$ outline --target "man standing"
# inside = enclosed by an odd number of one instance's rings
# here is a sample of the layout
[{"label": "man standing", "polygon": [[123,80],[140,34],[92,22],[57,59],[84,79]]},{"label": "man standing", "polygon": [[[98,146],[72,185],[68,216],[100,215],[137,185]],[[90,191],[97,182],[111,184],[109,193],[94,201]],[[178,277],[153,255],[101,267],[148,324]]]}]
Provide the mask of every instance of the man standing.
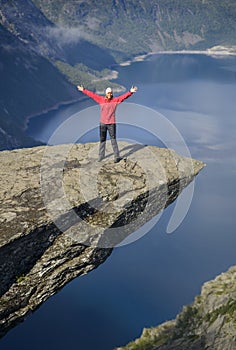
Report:
[{"label": "man standing", "polygon": [[113,97],[112,88],[108,87],[105,92],[105,96],[101,96],[93,92],[86,89],[81,85],[77,85],[77,89],[97,102],[100,106],[101,113],[100,116],[100,137],[99,156],[98,161],[102,161],[105,156],[105,148],[106,146],[107,130],[109,133],[114,153],[114,162],[116,163],[120,161],[121,159],[119,154],[119,150],[116,139],[116,118],[115,114],[117,106],[127,98],[131,96],[135,92],[137,91],[137,87],[132,86],[129,91],[117,97]]}]

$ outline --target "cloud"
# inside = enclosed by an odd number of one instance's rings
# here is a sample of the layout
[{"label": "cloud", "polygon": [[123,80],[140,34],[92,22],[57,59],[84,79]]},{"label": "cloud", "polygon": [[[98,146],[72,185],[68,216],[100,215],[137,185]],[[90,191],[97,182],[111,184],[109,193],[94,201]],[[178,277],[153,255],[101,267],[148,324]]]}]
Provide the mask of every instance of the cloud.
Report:
[{"label": "cloud", "polygon": [[72,27],[58,26],[56,27],[47,27],[47,34],[49,38],[55,40],[58,44],[62,45],[71,44],[75,44],[79,42],[82,38],[85,38],[86,34],[78,27]]}]

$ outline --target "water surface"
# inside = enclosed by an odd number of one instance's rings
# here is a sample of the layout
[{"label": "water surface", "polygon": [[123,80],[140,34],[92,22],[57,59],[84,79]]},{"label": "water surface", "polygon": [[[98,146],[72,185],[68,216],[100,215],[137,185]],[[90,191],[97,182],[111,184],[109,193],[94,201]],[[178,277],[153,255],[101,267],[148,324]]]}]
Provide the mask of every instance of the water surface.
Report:
[{"label": "water surface", "polygon": [[[20,347],[25,350],[40,349],[60,350],[69,349],[92,350],[96,349],[109,350],[126,343],[139,336],[143,328],[153,326],[175,317],[184,305],[193,301],[195,295],[200,293],[202,283],[213,278],[236,263],[235,250],[236,243],[235,226],[235,206],[236,188],[235,184],[236,166],[235,156],[236,148],[235,132],[236,128],[236,61],[235,57],[217,58],[201,55],[156,55],[143,62],[136,62],[129,66],[119,67],[119,77],[117,81],[128,88],[135,83],[139,88],[138,92],[130,98],[129,102],[141,105],[159,112],[172,123],[183,137],[193,157],[201,160],[208,165],[196,178],[194,195],[187,215],[181,225],[169,236],[165,231],[174,207],[175,203],[168,207],[157,224],[144,236],[131,244],[116,248],[106,262],[87,275],[73,280],[56,295],[51,298],[23,323],[12,330],[0,341],[2,350],[11,350]],[[88,100],[46,114],[31,120],[28,131],[30,135],[47,142],[55,129],[77,111],[94,105],[92,101]],[[125,124],[119,126],[118,133],[119,138],[137,138],[139,142],[160,143],[152,134]],[[98,140],[98,130],[95,128],[84,135],[83,142]],[[119,112],[126,113],[125,102]],[[94,107],[95,114],[91,117],[96,119],[98,110]],[[147,117],[148,131],[151,127]],[[63,134],[62,141],[67,140]]]}]

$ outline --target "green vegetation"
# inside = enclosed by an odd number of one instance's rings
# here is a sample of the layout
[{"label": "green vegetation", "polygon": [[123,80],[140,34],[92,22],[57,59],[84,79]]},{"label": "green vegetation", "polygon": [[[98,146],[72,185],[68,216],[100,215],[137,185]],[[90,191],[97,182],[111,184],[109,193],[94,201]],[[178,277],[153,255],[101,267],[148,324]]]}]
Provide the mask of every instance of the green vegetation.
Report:
[{"label": "green vegetation", "polygon": [[[236,0],[127,0],[99,1],[89,0],[85,1],[77,0],[32,0],[37,7],[32,6],[31,2],[20,2],[16,0],[1,1],[0,29],[2,74],[1,78],[0,124],[1,132],[0,149],[32,145],[32,140],[24,135],[25,117],[48,109],[59,103],[73,100],[79,97],[73,85],[81,84],[90,89],[101,93],[109,84],[115,91],[121,91],[122,87],[114,83],[110,83],[114,78],[109,69],[103,70],[122,62],[132,59],[136,56],[161,50],[204,49],[214,46],[221,45],[225,46],[236,45]],[[58,70],[66,77],[67,81],[59,74]],[[12,17],[12,7],[16,13]]]},{"label": "green vegetation", "polygon": [[[234,34],[236,30],[236,4],[234,0],[224,0],[220,1],[210,0],[183,0],[179,1],[173,0],[133,0],[115,1],[100,0],[98,4],[92,0],[83,1],[75,0],[68,1],[64,0],[32,0],[35,4],[44,14],[48,19],[60,27],[70,36],[70,30],[76,28],[81,39],[89,41],[93,45],[101,48],[102,52],[98,52],[95,48],[85,46],[79,50],[80,54],[75,65],[68,65],[69,63],[56,62],[57,68],[74,84],[81,82],[89,88],[101,91],[109,84],[109,78],[105,79],[107,74],[102,71],[99,78],[98,72],[92,71],[87,67],[93,67],[94,62],[104,62],[104,52],[112,56],[116,63],[153,51],[162,50],[203,49],[218,45],[231,45],[236,44],[236,38]],[[90,50],[90,57],[85,53]],[[108,60],[106,67],[109,67]]]},{"label": "green vegetation", "polygon": [[228,320],[235,319],[236,307],[236,301],[234,300],[229,300],[226,304],[214,310],[214,311],[207,315],[206,319],[207,319],[210,324],[214,323],[216,319],[220,316],[227,316]]},{"label": "green vegetation", "polygon": [[76,85],[80,84],[91,90],[104,91],[108,85],[115,89],[120,89],[120,86],[117,84],[109,82],[108,78],[112,77],[112,71],[108,69],[105,69],[100,72],[87,67],[83,63],[79,63],[74,66],[72,66],[64,62],[56,61],[55,64],[60,71],[67,77],[72,84]]},{"label": "green vegetation", "polygon": [[27,277],[28,276],[25,276],[24,274],[16,278],[16,283],[18,284],[25,280]]},{"label": "green vegetation", "polygon": [[189,335],[194,336],[194,331],[192,334],[191,330],[195,328],[199,317],[198,313],[199,313],[198,309],[193,305],[186,305],[188,306],[184,306],[183,311],[178,315],[175,330],[173,335],[173,339],[180,338],[187,332]]},{"label": "green vegetation", "polygon": [[160,332],[157,332],[158,327],[156,328],[151,328],[147,329],[145,328],[141,337],[131,342],[122,348],[122,349],[127,350],[147,350],[154,349],[166,343],[170,337],[170,333],[172,329],[169,322],[168,322],[162,326],[161,325],[162,328]]},{"label": "green vegetation", "polygon": [[[235,29],[236,31],[236,5],[235,0],[223,0],[219,1],[211,0],[183,0],[179,1],[173,0],[150,0],[114,1],[100,0],[99,3],[89,0],[83,2],[75,0],[70,1],[60,0],[34,0],[34,2],[52,22],[67,27],[77,27],[90,38],[89,40],[99,46],[113,50],[113,55],[115,56],[122,52],[131,55],[136,55],[151,51],[152,46],[161,47],[164,49],[178,49],[190,47],[206,47],[222,44],[236,44]],[[184,31],[200,37],[197,43],[190,38],[187,40],[183,38]]]},{"label": "green vegetation", "polygon": [[[199,334],[196,334],[196,331],[201,324],[204,323],[206,329],[212,325],[216,321],[218,317],[225,316],[225,322],[230,322],[235,320],[236,308],[236,300],[230,299],[227,303],[214,310],[208,314],[204,318],[201,314],[200,309],[195,307],[195,303],[191,305],[184,306],[183,311],[178,315],[175,323],[167,322],[162,325],[148,329],[144,329],[142,336],[134,341],[121,348],[127,350],[147,350],[156,349],[160,346],[168,343],[173,344],[173,342],[179,339],[186,339],[186,341],[194,342],[199,339]],[[195,302],[200,302],[199,298]]]}]

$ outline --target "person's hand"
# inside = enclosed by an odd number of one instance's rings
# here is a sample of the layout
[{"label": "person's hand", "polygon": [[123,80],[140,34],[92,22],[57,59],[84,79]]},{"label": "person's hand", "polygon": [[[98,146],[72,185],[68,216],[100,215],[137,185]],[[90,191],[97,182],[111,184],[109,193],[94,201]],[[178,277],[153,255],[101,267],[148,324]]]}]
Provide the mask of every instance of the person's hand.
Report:
[{"label": "person's hand", "polygon": [[132,86],[130,90],[130,92],[134,93],[135,92],[139,89],[135,86]]},{"label": "person's hand", "polygon": [[77,85],[77,89],[80,91],[83,91],[84,89],[85,88],[81,85]]}]

